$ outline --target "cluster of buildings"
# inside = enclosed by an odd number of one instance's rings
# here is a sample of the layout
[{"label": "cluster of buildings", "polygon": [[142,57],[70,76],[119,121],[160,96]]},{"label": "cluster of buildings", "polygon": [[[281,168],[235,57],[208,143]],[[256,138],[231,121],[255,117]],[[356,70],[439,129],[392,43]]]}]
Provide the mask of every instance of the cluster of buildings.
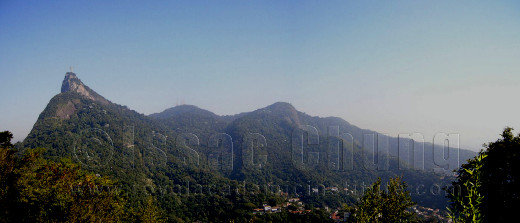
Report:
[{"label": "cluster of buildings", "polygon": [[331,212],[330,218],[335,222],[346,222],[350,214],[349,212],[345,212],[341,213],[337,210],[332,213]]},{"label": "cluster of buildings", "polygon": [[279,206],[271,206],[267,204],[263,204],[261,208],[259,208],[253,209],[253,214],[261,214],[274,213],[278,213],[282,211],[283,209],[287,209],[291,205],[295,207],[294,210],[289,210],[290,213],[297,214],[305,214],[311,212],[311,210],[306,210],[305,211],[303,202],[298,198],[288,198],[287,201]]},{"label": "cluster of buildings", "polygon": [[[305,204],[296,197],[288,198],[285,202],[281,204],[276,206],[272,206],[267,204],[263,204],[260,208],[253,209],[253,214],[259,215],[282,212],[284,210],[288,210],[289,213],[303,215],[310,213],[312,211],[305,209]],[[450,219],[446,218],[443,214],[439,209],[434,209],[415,205],[408,211],[413,211],[419,216],[426,219],[435,219],[444,222],[450,222]],[[330,210],[327,206],[324,210],[330,213],[330,218],[335,222],[346,222],[350,214],[349,212],[344,212],[340,210]],[[340,190],[336,187],[328,187],[324,189],[327,191],[337,192]],[[351,192],[346,187],[344,191]],[[312,192],[315,192],[313,187],[311,188]]]},{"label": "cluster of buildings", "polygon": [[443,222],[448,222],[452,220],[448,218],[443,215],[439,209],[435,209],[416,205],[411,208],[413,212],[414,212],[419,216],[425,218],[434,218]]},{"label": "cluster of buildings", "polygon": [[265,204],[263,204],[263,208],[261,208],[253,209],[253,214],[260,214],[273,213],[277,213],[281,212],[281,208],[278,206],[272,206]]}]

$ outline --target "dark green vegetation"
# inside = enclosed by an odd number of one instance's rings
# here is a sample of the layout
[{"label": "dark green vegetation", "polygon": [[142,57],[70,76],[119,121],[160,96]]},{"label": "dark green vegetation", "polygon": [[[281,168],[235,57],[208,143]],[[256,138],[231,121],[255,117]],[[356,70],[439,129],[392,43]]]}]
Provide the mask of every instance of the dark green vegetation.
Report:
[{"label": "dark green vegetation", "polygon": [[386,190],[381,189],[381,179],[379,179],[370,187],[369,187],[355,207],[353,207],[349,218],[349,222],[364,222],[368,223],[373,222],[396,222],[411,221],[414,213],[407,210],[415,204],[412,200],[409,191],[406,190],[406,184],[397,177],[389,180]]},{"label": "dark green vegetation", "polygon": [[503,139],[499,139],[486,145],[486,150],[481,151],[475,158],[471,159],[458,170],[458,174],[457,181],[453,182],[453,188],[449,189],[453,192],[450,196],[452,202],[450,210],[453,219],[458,222],[506,222],[516,218],[517,212],[520,207],[520,142],[520,135],[514,136],[512,132],[512,128],[506,128],[501,135]]},{"label": "dark green vegetation", "polygon": [[147,203],[136,211],[126,205],[127,199],[116,186],[115,182],[105,177],[101,177],[85,172],[77,165],[68,160],[63,160],[58,163],[41,158],[42,149],[27,150],[22,157],[17,157],[10,141],[12,137],[11,132],[0,132],[0,222],[118,222],[122,221],[131,222],[156,222],[162,220],[158,208],[152,203]]},{"label": "dark green vegetation", "polygon": [[[255,111],[231,116],[220,116],[193,106],[178,106],[157,114],[146,116],[119,105],[110,102],[86,86],[73,73],[68,73],[63,83],[61,93],[52,98],[23,143],[19,145],[21,151],[33,148],[48,148],[42,156],[57,163],[64,159],[70,159],[86,171],[116,180],[115,186],[121,190],[127,199],[126,209],[139,210],[152,200],[169,221],[176,222],[188,221],[221,222],[232,220],[243,222],[256,219],[260,221],[283,221],[288,218],[303,221],[319,218],[326,222],[325,206],[334,209],[347,204],[353,204],[356,198],[362,195],[365,187],[380,177],[384,183],[394,176],[401,176],[408,184],[412,199],[422,206],[443,209],[447,203],[444,192],[437,190],[451,183],[452,178],[433,173],[432,169],[440,166],[447,170],[458,167],[458,160],[464,160],[475,155],[463,149],[446,160],[437,158],[443,149],[433,149],[431,144],[425,143],[423,148],[415,147],[400,151],[401,145],[419,145],[406,140],[384,136],[372,131],[361,129],[339,118],[331,117],[326,118],[314,117],[298,111],[288,103],[277,103]],[[280,205],[290,197],[300,197],[310,214],[294,216],[287,211],[263,215],[253,215],[252,210],[265,204]]]}]

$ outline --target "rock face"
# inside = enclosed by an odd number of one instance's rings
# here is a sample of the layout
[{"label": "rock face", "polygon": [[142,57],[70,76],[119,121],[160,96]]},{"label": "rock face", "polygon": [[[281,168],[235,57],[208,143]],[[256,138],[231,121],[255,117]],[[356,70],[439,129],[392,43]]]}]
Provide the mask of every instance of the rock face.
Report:
[{"label": "rock face", "polygon": [[77,78],[76,74],[71,72],[67,72],[64,79],[62,83],[61,92],[62,93],[64,93],[70,91],[75,91],[75,89],[77,89],[79,85],[83,85],[83,84],[79,78]]},{"label": "rock face", "polygon": [[62,119],[69,119],[71,116],[76,110],[74,103],[71,101],[70,100],[67,104],[59,106],[56,112],[56,116]]},{"label": "rock face", "polygon": [[87,86],[83,84],[81,80],[77,77],[75,73],[71,72],[67,72],[64,79],[62,84],[61,91],[62,93],[69,92],[75,92],[89,99],[102,103],[102,104],[106,104],[110,103],[110,102]]}]

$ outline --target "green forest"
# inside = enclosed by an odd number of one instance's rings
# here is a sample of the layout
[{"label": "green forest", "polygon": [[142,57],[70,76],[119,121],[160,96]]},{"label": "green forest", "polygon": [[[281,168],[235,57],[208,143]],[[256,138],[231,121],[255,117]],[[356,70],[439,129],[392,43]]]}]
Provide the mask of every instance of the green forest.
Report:
[{"label": "green forest", "polygon": [[[0,132],[0,213],[2,222],[174,222],[195,221],[224,222],[332,222],[337,221],[360,222],[433,222],[441,220],[430,217],[418,216],[411,208],[416,204],[412,199],[406,183],[399,177],[391,178],[386,186],[382,188],[381,178],[377,179],[360,197],[350,204],[344,203],[342,208],[333,212],[306,204],[307,213],[298,212],[299,206],[292,201],[283,211],[258,215],[250,210],[255,210],[256,205],[265,202],[273,206],[284,202],[284,198],[273,193],[270,197],[262,193],[247,195],[247,189],[219,194],[216,189],[214,194],[208,198],[209,193],[194,190],[192,195],[175,196],[184,208],[174,213],[167,213],[166,208],[157,205],[163,201],[158,201],[158,196],[152,192],[137,198],[132,196],[119,185],[117,181],[84,170],[70,159],[61,159],[58,163],[41,157],[46,149],[28,149],[21,155],[11,142],[12,135],[9,131]],[[456,222],[474,222],[505,221],[514,217],[514,211],[518,206],[518,167],[520,143],[520,135],[514,136],[511,128],[506,128],[502,134],[502,139],[487,144],[485,149],[457,170],[458,175],[451,188],[444,188],[449,192],[450,204],[448,208],[450,219]],[[334,218],[339,212],[346,218]],[[179,189],[176,194],[183,194]]]}]

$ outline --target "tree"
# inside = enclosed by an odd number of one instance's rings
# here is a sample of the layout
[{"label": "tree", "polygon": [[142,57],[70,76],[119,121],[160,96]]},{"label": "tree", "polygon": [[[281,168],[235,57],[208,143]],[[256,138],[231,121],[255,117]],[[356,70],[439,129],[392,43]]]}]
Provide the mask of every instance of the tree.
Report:
[{"label": "tree", "polygon": [[458,170],[457,169],[458,176],[456,181],[452,183],[451,193],[449,197],[451,200],[450,210],[452,219],[459,222],[502,222],[515,218],[516,212],[520,207],[520,196],[519,192],[520,184],[519,180],[520,174],[518,171],[520,168],[520,134],[515,137],[512,132],[512,128],[506,127],[501,135],[503,138],[483,146],[487,149],[482,151],[474,158],[471,159]]},{"label": "tree", "polygon": [[[11,202],[15,196],[13,185],[16,180],[17,176],[14,172],[17,164],[15,157],[15,151],[12,147],[11,140],[13,136],[10,132],[6,131],[0,133],[0,217],[8,214],[9,207],[13,206]],[[4,221],[0,219],[0,222]]]},{"label": "tree", "polygon": [[41,158],[42,149],[26,150],[22,158],[14,161],[16,165],[12,172],[15,176],[4,185],[7,192],[0,202],[4,208],[1,217],[3,221],[14,222],[112,222],[120,221],[125,214],[124,209],[126,201],[116,186],[114,182],[107,178],[84,172],[80,167],[69,160],[58,162],[49,161]]},{"label": "tree", "polygon": [[[10,132],[6,131],[2,132],[0,132],[0,185],[2,185],[7,182],[8,178],[12,176],[12,172],[15,167],[14,157],[15,155],[15,150],[11,148],[14,146],[11,144],[11,140],[13,136]],[[0,191],[0,196],[2,196],[3,191]]]},{"label": "tree", "polygon": [[125,209],[126,199],[113,181],[105,177],[100,177],[84,171],[77,165],[68,160],[57,162],[50,161],[42,158],[41,155],[44,149],[28,149],[21,158],[17,157],[10,141],[13,135],[9,132],[0,132],[0,222],[119,222],[126,216]]},{"label": "tree", "polygon": [[165,222],[165,220],[160,212],[159,208],[154,204],[154,201],[152,197],[149,197],[146,202],[145,206],[142,209],[137,215],[137,217],[140,222],[152,223]]},{"label": "tree", "polygon": [[484,196],[481,192],[482,188],[482,171],[483,161],[488,155],[481,153],[473,159],[469,160],[468,163],[463,165],[458,171],[459,174],[458,181],[453,183],[449,197],[451,198],[451,207],[447,209],[450,211],[449,215],[455,222],[483,222],[483,217],[481,209],[481,206]]},{"label": "tree", "polygon": [[387,186],[387,190],[381,190],[381,177],[369,187],[365,192],[363,196],[353,209],[351,209],[351,213],[349,219],[350,222],[396,222],[409,220],[415,213],[405,210],[408,208],[416,204],[411,199],[410,193],[406,190],[407,184],[402,181],[401,177],[390,178]]},{"label": "tree", "polygon": [[8,131],[3,131],[5,132],[0,132],[0,148],[5,149],[11,148],[14,146],[11,144],[11,140],[13,137],[12,133]]}]

